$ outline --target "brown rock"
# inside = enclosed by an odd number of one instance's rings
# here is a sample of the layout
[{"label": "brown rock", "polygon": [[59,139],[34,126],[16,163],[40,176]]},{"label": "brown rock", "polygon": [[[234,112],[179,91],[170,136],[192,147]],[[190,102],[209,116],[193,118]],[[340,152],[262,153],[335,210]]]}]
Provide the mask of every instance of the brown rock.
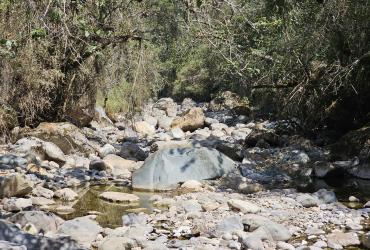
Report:
[{"label": "brown rock", "polygon": [[0,177],[0,198],[9,197],[22,197],[32,192],[32,184],[19,174],[15,174],[7,176],[3,177]]},{"label": "brown rock", "polygon": [[171,128],[180,128],[184,131],[193,131],[204,126],[205,118],[204,111],[200,108],[194,107],[196,108],[192,108],[185,113],[182,117],[177,118],[172,121]]}]

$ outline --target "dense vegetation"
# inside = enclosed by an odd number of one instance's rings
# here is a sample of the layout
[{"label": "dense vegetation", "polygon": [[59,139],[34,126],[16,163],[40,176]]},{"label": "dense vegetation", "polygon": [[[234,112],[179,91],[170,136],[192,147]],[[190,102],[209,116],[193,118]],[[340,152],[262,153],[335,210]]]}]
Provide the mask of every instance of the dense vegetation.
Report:
[{"label": "dense vegetation", "polygon": [[306,0],[302,1],[284,0],[178,0],[123,1],[109,0],[59,0],[23,1],[3,0],[0,4],[0,116],[7,117],[2,119],[2,129],[10,128],[16,124],[33,126],[44,120],[54,121],[68,119],[81,112],[91,113],[96,100],[111,112],[131,110],[141,105],[147,98],[159,95],[171,96],[179,100],[187,96],[200,100],[208,100],[219,91],[232,90],[247,97],[264,112],[297,118],[305,129],[333,127],[343,132],[369,122],[370,113],[370,2],[366,0]]}]

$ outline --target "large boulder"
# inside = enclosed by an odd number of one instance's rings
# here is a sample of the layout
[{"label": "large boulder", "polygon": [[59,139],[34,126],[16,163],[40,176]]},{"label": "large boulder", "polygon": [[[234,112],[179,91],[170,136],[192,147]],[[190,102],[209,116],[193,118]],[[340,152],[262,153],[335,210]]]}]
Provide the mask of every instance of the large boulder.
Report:
[{"label": "large boulder", "polygon": [[0,198],[9,197],[21,197],[26,195],[32,192],[32,183],[25,179],[22,175],[18,174],[11,174],[13,175],[5,176],[1,176],[0,179]]},{"label": "large boulder", "polygon": [[23,138],[17,141],[12,147],[12,149],[16,151],[17,153],[26,154],[31,154],[38,157],[42,160],[49,160],[64,163],[66,160],[65,154],[63,152],[57,145],[51,142],[47,142],[35,137],[26,137],[28,138]]},{"label": "large boulder", "polygon": [[205,120],[205,116],[203,110],[200,108],[191,108],[182,116],[178,118],[176,118],[172,121],[171,128],[180,128],[184,131],[194,131],[199,128],[203,128]]},{"label": "large boulder", "polygon": [[141,161],[145,160],[147,157],[147,153],[138,145],[134,143],[130,142],[123,142],[120,148],[120,152],[117,154],[123,158],[128,159],[135,159]]},{"label": "large boulder", "polygon": [[61,238],[50,238],[39,236],[37,236],[23,232],[16,226],[3,220],[0,220],[0,241],[5,241],[27,246],[27,250],[45,250],[56,249],[77,250],[81,250],[84,248],[79,247],[76,242],[70,239],[65,237]]},{"label": "large boulder", "polygon": [[137,121],[139,122],[135,122],[134,127],[135,131],[141,135],[144,136],[150,136],[154,134],[155,134],[155,126],[152,125],[145,121]]},{"label": "large boulder", "polygon": [[85,247],[91,247],[91,243],[96,239],[97,235],[103,231],[103,228],[95,221],[91,219],[87,216],[83,217],[79,217],[72,220],[66,221],[59,226],[58,233],[63,235],[67,235],[71,237],[72,239],[77,241],[80,244]]},{"label": "large boulder", "polygon": [[76,152],[82,152],[87,154],[91,153],[95,153],[96,148],[86,137],[79,128],[74,125],[70,123],[49,123],[45,122],[40,124],[37,128],[33,129],[28,128],[24,128],[19,131],[17,135],[18,139],[25,137],[32,136],[41,139],[41,140],[51,142],[58,146],[62,150],[64,154],[70,154]]},{"label": "large boulder", "polygon": [[171,117],[175,117],[177,113],[177,103],[172,100],[174,99],[170,98],[161,98],[155,103],[153,107],[158,109],[163,110],[165,111],[167,116]]},{"label": "large boulder", "polygon": [[13,223],[18,224],[23,227],[30,223],[31,224],[36,228],[39,233],[41,231],[46,232],[51,232],[55,233],[57,230],[60,224],[61,224],[65,221],[64,220],[54,214],[42,211],[22,211],[8,218],[9,221]]},{"label": "large boulder", "polygon": [[222,176],[232,171],[235,167],[234,161],[216,150],[203,147],[197,148],[182,148],[162,149],[148,157],[143,166],[133,174],[132,183],[133,188],[137,189],[154,190],[167,190],[175,188],[180,183],[190,180],[200,180],[211,179]]}]

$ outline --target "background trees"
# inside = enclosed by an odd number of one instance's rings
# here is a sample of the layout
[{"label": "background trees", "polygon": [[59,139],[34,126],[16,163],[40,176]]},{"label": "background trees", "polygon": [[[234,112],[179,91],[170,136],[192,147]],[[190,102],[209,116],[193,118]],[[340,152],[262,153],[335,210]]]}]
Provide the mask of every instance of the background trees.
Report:
[{"label": "background trees", "polygon": [[98,101],[113,112],[131,110],[150,97],[158,95],[170,95],[178,99],[188,96],[205,101],[220,90],[232,90],[248,97],[265,112],[298,118],[303,127],[307,129],[330,127],[345,131],[369,121],[370,73],[370,3],[366,0],[349,1],[341,0],[313,1],[269,0],[215,0],[95,1],[78,0],[8,1],[0,3],[0,77],[3,113],[16,113],[19,123],[34,125],[43,120],[63,120],[80,110],[90,111],[98,95]]}]

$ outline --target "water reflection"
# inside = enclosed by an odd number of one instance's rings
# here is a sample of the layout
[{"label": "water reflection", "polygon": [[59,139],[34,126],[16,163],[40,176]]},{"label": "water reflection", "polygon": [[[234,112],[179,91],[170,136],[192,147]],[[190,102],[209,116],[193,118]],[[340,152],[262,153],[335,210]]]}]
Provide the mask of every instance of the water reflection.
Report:
[{"label": "water reflection", "polygon": [[[73,213],[63,215],[59,215],[63,218],[67,220],[87,215],[92,213],[92,212],[97,214],[97,221],[101,226],[105,227],[114,228],[122,226],[122,215],[132,212],[142,211],[146,212],[150,212],[153,208],[149,198],[152,196],[152,193],[144,192],[140,192],[132,191],[129,187],[106,186],[92,186],[78,201],[73,207],[75,209]],[[108,202],[101,199],[99,197],[100,194],[106,191],[111,191],[129,193],[137,195],[140,199],[139,203],[134,204],[132,205]]]}]

